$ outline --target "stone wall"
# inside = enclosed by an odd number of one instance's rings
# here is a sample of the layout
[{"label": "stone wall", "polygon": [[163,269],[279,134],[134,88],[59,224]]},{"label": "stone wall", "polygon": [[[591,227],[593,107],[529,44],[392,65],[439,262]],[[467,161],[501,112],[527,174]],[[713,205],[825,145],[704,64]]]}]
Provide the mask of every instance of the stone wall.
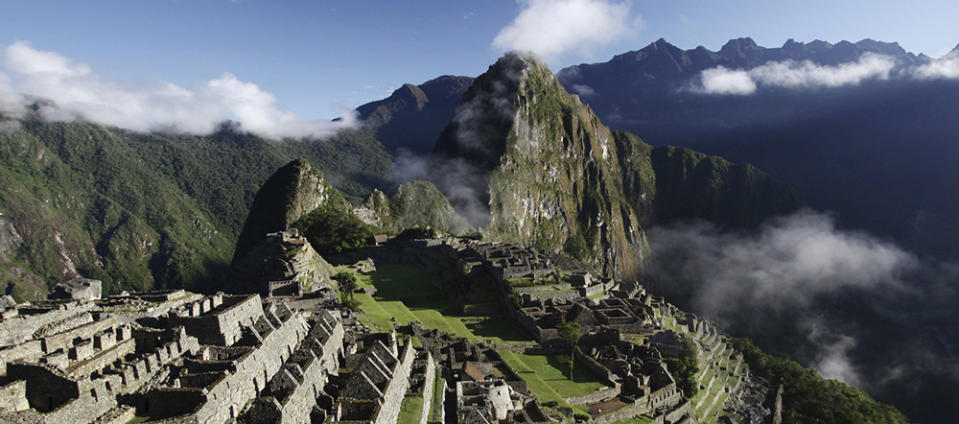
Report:
[{"label": "stone wall", "polygon": [[115,375],[106,375],[93,380],[86,378],[77,380],[48,365],[42,364],[29,364],[17,362],[7,365],[10,378],[26,381],[26,397],[32,409],[20,413],[21,417],[14,421],[46,423],[84,423],[93,421],[117,405],[114,389],[121,386],[120,378]]},{"label": "stone wall", "polygon": [[15,411],[21,411],[29,408],[29,403],[27,399],[26,390],[27,385],[25,380],[17,380],[0,387],[0,410]]},{"label": "stone wall", "polygon": [[58,308],[34,314],[28,314],[21,312],[19,316],[0,321],[0,346],[7,346],[20,344],[36,337],[51,334],[57,331],[63,331],[70,328],[87,323],[92,322],[92,316],[86,312],[93,308],[93,304],[69,304]]},{"label": "stone wall", "polygon": [[6,374],[6,364],[15,360],[39,358],[43,353],[42,342],[39,340],[30,340],[18,345],[7,347],[0,351],[0,375]]},{"label": "stone wall", "polygon": [[403,347],[398,359],[398,363],[392,374],[392,378],[389,382],[387,387],[383,392],[383,397],[379,412],[373,424],[395,424],[399,414],[402,403],[409,386],[409,376],[415,356],[415,352],[411,342],[407,340]]},{"label": "stone wall", "polygon": [[614,387],[612,388],[606,387],[586,395],[568,398],[563,399],[568,403],[574,405],[582,405],[595,403],[605,401],[613,398],[619,395],[621,389]]},{"label": "stone wall", "polygon": [[304,423],[310,421],[310,414],[316,402],[316,394],[322,391],[329,375],[337,373],[338,363],[338,357],[343,350],[344,329],[340,320],[328,312],[315,324],[326,333],[326,339],[310,347],[311,340],[305,341],[297,351],[299,355],[313,356],[301,369],[302,377],[295,382],[296,386],[288,396],[277,404],[280,408],[280,423]]},{"label": "stone wall", "polygon": [[626,419],[642,414],[648,414],[652,411],[649,407],[645,398],[635,400],[635,402],[611,413],[597,417],[593,419],[593,424],[607,424]]},{"label": "stone wall", "polygon": [[104,350],[99,351],[87,359],[70,364],[66,369],[67,372],[74,375],[89,375],[106,367],[132,353],[136,350],[136,344],[134,339],[128,338]]},{"label": "stone wall", "polygon": [[514,288],[513,291],[518,294],[526,294],[549,291],[572,290],[571,284],[567,283],[562,283],[558,284],[551,284],[538,286],[522,287]]},{"label": "stone wall", "polygon": [[[299,312],[291,316],[278,327],[265,336],[256,350],[236,360],[235,370],[231,373],[203,389],[205,402],[192,413],[199,422],[222,423],[238,416],[241,408],[250,400],[257,396],[257,387],[266,387],[266,376],[271,376],[278,372],[292,351],[306,335],[308,327],[303,313]],[[245,314],[245,310],[241,310],[232,315]],[[259,296],[250,296],[254,298],[259,305]]]},{"label": "stone wall", "polygon": [[419,424],[427,424],[432,405],[435,390],[438,390],[435,386],[435,378],[436,364],[431,354],[426,350],[426,367],[424,379],[424,385],[422,394],[423,402],[421,417]]},{"label": "stone wall", "polygon": [[690,401],[686,400],[678,405],[678,406],[664,416],[664,421],[668,423],[675,423],[681,420],[690,410]]},{"label": "stone wall", "polygon": [[85,324],[60,333],[45,337],[42,340],[44,352],[50,353],[60,349],[69,350],[74,344],[74,340],[79,339],[92,339],[95,334],[102,331],[120,326],[121,324],[118,320],[112,317],[107,318]]},{"label": "stone wall", "polygon": [[[261,300],[258,294],[248,296],[213,296],[205,298],[200,301],[186,305],[170,314],[170,325],[177,326],[183,325],[191,336],[197,337],[201,344],[227,346],[234,344],[242,335],[242,327],[247,326],[252,326],[257,319],[264,314]],[[223,301],[217,306],[217,300]]]}]

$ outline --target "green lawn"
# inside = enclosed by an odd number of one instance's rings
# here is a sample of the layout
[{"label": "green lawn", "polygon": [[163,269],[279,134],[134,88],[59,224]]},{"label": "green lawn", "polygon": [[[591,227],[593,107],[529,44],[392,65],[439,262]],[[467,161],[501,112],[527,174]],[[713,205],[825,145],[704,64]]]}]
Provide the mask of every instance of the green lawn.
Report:
[{"label": "green lawn", "polygon": [[525,333],[505,318],[501,317],[487,317],[484,319],[477,319],[464,317],[459,320],[475,337],[474,341],[486,341],[495,344],[516,343],[531,342],[530,336]]},{"label": "green lawn", "polygon": [[[568,406],[564,399],[589,394],[601,389],[604,385],[597,376],[582,366],[574,368],[574,376],[573,380],[568,379],[569,371],[567,363],[568,358],[564,355],[534,355],[520,354],[509,351],[499,351],[506,363],[512,368],[526,381],[528,386],[539,398],[541,402],[555,401],[561,406]],[[575,409],[585,409],[585,405],[577,405]]]},{"label": "green lawn", "polygon": [[454,313],[449,308],[442,290],[433,284],[439,277],[412,265],[377,264],[377,271],[370,274],[357,274],[358,286],[375,288],[378,292],[373,296],[362,294],[354,294],[355,298],[368,319],[360,318],[366,325],[372,324],[382,332],[392,328],[393,318],[398,325],[406,325],[413,320],[421,322],[425,327],[435,329],[468,339],[472,342],[485,342],[495,344],[529,342],[531,338],[503,317],[470,316]]},{"label": "green lawn", "polygon": [[418,424],[422,417],[422,411],[424,399],[419,396],[406,396],[403,401],[396,424]]}]

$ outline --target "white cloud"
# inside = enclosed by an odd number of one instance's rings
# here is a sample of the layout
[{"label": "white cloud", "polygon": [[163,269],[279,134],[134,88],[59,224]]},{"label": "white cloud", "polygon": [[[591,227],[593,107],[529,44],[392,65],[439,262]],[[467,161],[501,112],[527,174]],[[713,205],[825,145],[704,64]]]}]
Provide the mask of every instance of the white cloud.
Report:
[{"label": "white cloud", "polygon": [[929,63],[919,66],[913,70],[913,77],[920,79],[959,79],[959,50],[955,50],[938,59],[931,60]]},{"label": "white cloud", "polygon": [[861,288],[900,287],[899,275],[917,265],[916,257],[896,246],[876,239],[865,233],[837,230],[834,220],[826,215],[806,211],[767,222],[757,234],[721,233],[715,226],[704,224],[652,229],[649,236],[654,252],[664,258],[673,256],[685,258],[681,272],[691,281],[698,281],[702,284],[693,300],[698,310],[720,316],[730,305],[730,298],[749,304],[775,307],[785,305],[808,305],[817,296],[852,287]]},{"label": "white cloud", "polygon": [[648,234],[653,256],[649,279],[662,285],[660,289],[688,299],[690,310],[724,323],[736,323],[736,329],[757,338],[768,338],[793,325],[807,340],[806,360],[824,376],[856,385],[866,384],[871,377],[856,365],[857,341],[863,337],[852,322],[838,321],[833,317],[821,315],[824,299],[836,299],[861,293],[899,298],[911,290],[903,280],[905,275],[921,266],[917,258],[893,244],[878,239],[863,232],[838,229],[832,217],[807,210],[768,221],[755,232],[726,232],[709,223],[696,223],[652,228]]},{"label": "white cloud", "polygon": [[696,91],[709,94],[736,95],[746,95],[754,93],[757,89],[756,83],[746,71],[738,70],[732,70],[719,66],[720,67],[704,70],[701,74],[701,89]]},{"label": "white cloud", "polygon": [[353,115],[349,113],[343,121],[308,120],[290,111],[278,109],[274,96],[250,82],[243,82],[229,72],[192,90],[169,83],[127,85],[101,79],[88,65],[72,60],[57,53],[35,49],[25,42],[16,42],[3,51],[3,63],[10,76],[0,73],[0,111],[15,116],[22,113],[30,99],[48,100],[53,103],[44,103],[40,110],[43,118],[59,121],[82,119],[138,131],[152,131],[157,130],[201,134],[212,132],[221,122],[233,120],[239,123],[242,129],[267,137],[277,138],[324,137],[356,123]]},{"label": "white cloud", "polygon": [[571,88],[574,93],[579,95],[585,97],[591,96],[596,94],[595,90],[591,87],[587,85],[581,84],[574,84]]},{"label": "white cloud", "polygon": [[592,47],[608,44],[637,30],[643,25],[640,19],[630,17],[631,4],[627,2],[618,3],[605,0],[520,0],[524,8],[515,19],[498,33],[493,41],[494,48],[504,51],[511,50],[528,51],[547,58],[554,58],[570,51],[577,51],[584,55]]},{"label": "white cloud", "polygon": [[698,79],[691,88],[692,91],[704,94],[733,95],[746,95],[755,93],[759,87],[773,87],[796,89],[857,85],[864,81],[872,79],[887,80],[896,64],[895,60],[887,56],[866,53],[855,62],[850,62],[832,66],[824,66],[815,64],[810,61],[799,62],[790,60],[779,62],[772,62],[747,70],[732,70],[721,66],[702,71]]}]

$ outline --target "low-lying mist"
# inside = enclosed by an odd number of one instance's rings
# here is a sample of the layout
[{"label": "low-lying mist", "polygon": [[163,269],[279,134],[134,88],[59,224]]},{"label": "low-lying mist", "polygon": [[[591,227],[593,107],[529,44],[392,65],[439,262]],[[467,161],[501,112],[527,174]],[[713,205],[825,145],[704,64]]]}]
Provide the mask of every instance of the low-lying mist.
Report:
[{"label": "low-lying mist", "polygon": [[959,392],[959,362],[957,358],[958,324],[952,307],[959,298],[956,291],[959,269],[955,264],[924,260],[888,241],[881,240],[865,232],[839,228],[831,215],[806,210],[787,216],[772,219],[753,232],[725,231],[705,222],[684,222],[651,229],[648,234],[654,257],[646,276],[652,291],[689,310],[716,321],[733,335],[749,337],[768,352],[785,354],[818,371],[825,378],[836,379],[861,388],[884,401],[898,406],[914,420],[940,423],[945,412],[958,408],[951,402]]}]

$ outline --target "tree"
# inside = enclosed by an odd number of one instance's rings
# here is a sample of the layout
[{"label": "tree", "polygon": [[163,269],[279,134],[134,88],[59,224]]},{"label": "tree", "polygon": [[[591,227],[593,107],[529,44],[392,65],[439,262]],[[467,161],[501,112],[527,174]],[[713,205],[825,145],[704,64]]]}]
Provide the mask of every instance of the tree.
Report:
[{"label": "tree", "polygon": [[343,271],[334,275],[332,279],[338,283],[338,290],[344,299],[348,298],[351,302],[353,301],[354,293],[357,287],[357,278],[353,272]]},{"label": "tree", "polygon": [[575,258],[584,261],[589,258],[589,249],[585,239],[582,234],[578,233],[570,237],[565,241],[563,249],[566,253]]},{"label": "tree", "polygon": [[698,349],[692,341],[687,339],[683,341],[684,348],[678,357],[664,357],[664,361],[667,365],[670,373],[673,377],[677,385],[684,393],[686,397],[691,398],[698,393],[699,386],[696,377],[699,371]]},{"label": "tree", "polygon": [[365,245],[367,240],[374,233],[374,228],[360,220],[352,211],[333,205],[328,202],[305,216],[292,225],[302,232],[319,255],[338,254],[348,250],[359,248]]},{"label": "tree", "polygon": [[579,332],[581,327],[579,323],[575,322],[565,322],[565,321],[556,326],[559,337],[571,345],[571,350],[569,364],[570,374],[569,378],[573,381],[574,357],[576,346],[581,336]]}]

